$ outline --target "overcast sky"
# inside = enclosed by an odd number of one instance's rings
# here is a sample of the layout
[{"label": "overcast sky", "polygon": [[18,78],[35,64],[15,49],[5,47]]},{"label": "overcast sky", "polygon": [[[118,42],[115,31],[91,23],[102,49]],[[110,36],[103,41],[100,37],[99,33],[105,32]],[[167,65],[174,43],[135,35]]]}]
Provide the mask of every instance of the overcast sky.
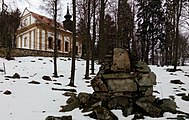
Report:
[{"label": "overcast sky", "polygon": [[[6,4],[10,7],[8,8],[16,9],[14,8],[19,8],[22,13],[23,11],[26,7],[31,11],[48,17],[50,16],[44,11],[40,8],[40,5],[42,5],[42,0],[4,0],[5,4]],[[67,3],[68,3],[70,7],[72,3],[72,0],[61,0],[62,2],[62,6],[63,12],[62,10],[62,15],[65,15],[66,13],[67,7]],[[2,4],[2,0],[0,0],[0,4]],[[1,7],[3,5],[0,5],[0,9]],[[64,17],[61,18],[64,19]],[[70,11],[72,11],[71,9]],[[72,14],[71,12],[70,14]]]}]

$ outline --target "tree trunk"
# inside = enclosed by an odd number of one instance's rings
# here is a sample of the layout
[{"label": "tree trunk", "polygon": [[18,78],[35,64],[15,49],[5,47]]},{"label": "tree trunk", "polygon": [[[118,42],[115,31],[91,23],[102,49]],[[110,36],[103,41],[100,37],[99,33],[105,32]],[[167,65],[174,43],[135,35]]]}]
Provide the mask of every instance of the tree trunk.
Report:
[{"label": "tree trunk", "polygon": [[98,54],[99,58],[99,62],[103,62],[102,61],[104,58],[106,53],[104,37],[104,20],[105,8],[105,4],[104,0],[100,0],[100,13],[99,28],[99,41],[98,52],[99,56]]},{"label": "tree trunk", "polygon": [[12,43],[12,39],[10,34],[9,33],[8,38],[7,43],[8,41],[7,46],[7,51],[6,58],[7,60],[11,60],[12,58],[11,57]]},{"label": "tree trunk", "polygon": [[[152,54],[151,59],[152,65],[156,64],[155,63],[155,54],[154,56],[155,52],[155,43],[154,39],[155,41],[154,34],[152,31],[152,51],[151,56]],[[158,59],[157,58],[157,60],[158,60]]]},{"label": "tree trunk", "polygon": [[149,57],[149,53],[150,47],[149,49],[150,44],[149,37],[147,33],[147,41],[146,45],[145,56],[144,60],[148,65],[149,63],[149,58],[148,55]]},{"label": "tree trunk", "polygon": [[55,2],[55,6],[54,17],[54,77],[58,77],[57,68],[57,51],[58,53],[57,48],[57,0],[53,1]]},{"label": "tree trunk", "polygon": [[182,0],[180,0],[180,5],[178,0],[177,1],[176,16],[176,36],[174,42],[175,46],[174,55],[175,53],[174,60],[174,64],[173,62],[174,66],[174,69],[176,72],[178,60],[178,47],[179,33],[179,22],[181,14],[182,6]]},{"label": "tree trunk", "polygon": [[72,52],[72,60],[71,71],[71,75],[70,84],[69,82],[68,86],[75,87],[74,83],[75,75],[75,58],[76,44],[76,0],[72,0],[73,4],[73,37]]},{"label": "tree trunk", "polygon": [[89,74],[89,68],[90,54],[90,6],[91,0],[88,0],[88,8],[87,12],[88,10],[87,17],[87,32],[86,47],[86,68],[85,75],[85,79],[90,79]]},{"label": "tree trunk", "polygon": [[94,46],[95,48],[96,33],[96,20],[95,16],[96,8],[96,0],[93,0],[93,32],[92,45],[91,46],[92,52],[91,65],[91,74],[94,75],[95,74],[94,71],[95,67],[94,69],[94,57],[95,51]]},{"label": "tree trunk", "polygon": [[132,5],[133,5],[132,9],[133,7],[132,16],[132,21],[133,19],[132,27],[131,31],[132,30],[131,32],[132,44],[131,48],[132,50],[131,54],[133,58],[133,59],[138,60],[137,55],[138,57],[136,46],[137,42],[136,44],[137,40],[136,42],[135,38],[134,34],[135,36],[134,32],[135,26],[134,28],[135,24],[134,26],[135,22],[134,24],[135,10],[135,6],[133,1]]},{"label": "tree trunk", "polygon": [[168,47],[165,48],[165,53],[164,58],[165,56],[165,60],[164,64],[168,66],[169,65],[168,60]]}]

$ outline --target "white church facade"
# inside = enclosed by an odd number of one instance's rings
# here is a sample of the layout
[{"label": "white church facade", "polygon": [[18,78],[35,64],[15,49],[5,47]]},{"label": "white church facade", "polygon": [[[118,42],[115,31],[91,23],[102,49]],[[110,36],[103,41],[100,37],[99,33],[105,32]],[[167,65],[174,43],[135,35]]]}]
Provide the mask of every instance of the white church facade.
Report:
[{"label": "white church facade", "polygon": [[[34,13],[30,11],[26,8],[22,14],[21,16],[21,20],[20,25],[16,33],[16,47],[18,48],[35,50],[48,51],[53,51],[54,47],[54,23],[53,19],[48,18],[44,16]],[[57,43],[58,51],[62,53],[70,53],[72,49],[72,32],[68,30],[67,31],[63,25],[63,24],[58,23],[57,36]],[[82,48],[82,44],[80,39],[78,38],[77,37],[76,48],[76,54],[79,56],[81,56]]]}]

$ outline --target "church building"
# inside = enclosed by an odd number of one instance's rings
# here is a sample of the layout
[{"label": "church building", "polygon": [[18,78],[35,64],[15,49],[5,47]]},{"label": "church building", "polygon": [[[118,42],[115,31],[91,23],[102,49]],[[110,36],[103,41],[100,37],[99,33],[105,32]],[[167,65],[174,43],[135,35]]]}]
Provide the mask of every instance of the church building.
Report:
[{"label": "church building", "polygon": [[[29,11],[26,7],[21,16],[21,18],[20,25],[16,33],[16,47],[18,48],[35,50],[48,51],[54,51],[54,20],[38,14],[30,11]],[[63,24],[59,23],[57,23],[57,42],[58,52],[63,53],[70,53],[72,49],[72,29],[73,21],[71,21],[71,17],[72,17],[69,12],[69,9],[67,9],[67,14],[63,17],[65,17],[65,21],[63,21]],[[76,49],[76,55],[81,56],[82,49],[82,45],[81,41],[77,36]]]}]

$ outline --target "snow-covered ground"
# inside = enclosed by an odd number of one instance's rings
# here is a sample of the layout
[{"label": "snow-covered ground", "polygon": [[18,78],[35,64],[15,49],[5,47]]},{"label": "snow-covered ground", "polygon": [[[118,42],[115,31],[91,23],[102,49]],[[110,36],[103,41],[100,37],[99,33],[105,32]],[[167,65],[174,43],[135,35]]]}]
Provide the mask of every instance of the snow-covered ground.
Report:
[{"label": "snow-covered ground", "polygon": [[[70,112],[62,113],[59,112],[61,105],[65,105],[68,98],[63,95],[64,91],[53,91],[52,88],[71,88],[66,86],[69,82],[71,61],[64,57],[58,58],[58,74],[65,76],[63,77],[55,78],[51,77],[54,81],[46,81],[41,78],[45,75],[52,76],[53,74],[53,59],[48,57],[19,57],[12,61],[8,61],[0,57],[0,70],[4,69],[3,67],[3,63],[5,64],[6,74],[4,72],[0,72],[0,107],[1,105],[0,114],[0,120],[44,120],[47,116],[51,115],[58,116],[68,115],[72,115],[73,120],[91,120],[91,118],[84,116],[78,108]],[[180,71],[176,72],[171,75],[166,70],[167,67],[162,67],[150,66],[151,70],[157,75],[157,84],[154,88],[154,91],[158,91],[160,93],[154,93],[157,97],[162,98],[167,98],[170,96],[174,96],[179,110],[186,112],[189,112],[189,103],[181,99],[181,97],[175,95],[178,93],[189,93],[189,77],[184,75],[189,74],[189,66],[184,66],[180,67],[184,72]],[[81,59],[76,61],[76,75],[75,82],[77,93],[81,92],[85,92],[92,93],[93,89],[89,87],[90,83],[86,82],[88,80],[84,80],[85,66],[85,61]],[[165,117],[172,117],[177,116],[170,113],[165,113],[163,117],[159,118],[155,118],[145,117],[146,120],[162,120],[167,118]],[[126,118],[122,116],[122,112],[114,110],[112,111],[118,116],[119,120],[131,120],[133,117],[133,115],[129,116]],[[7,80],[5,76],[11,76],[15,73],[17,73],[24,78],[18,79],[11,79]],[[178,79],[185,83],[181,85],[171,84],[169,80],[174,80]],[[41,83],[39,84],[29,84],[28,82],[35,80]],[[11,95],[7,95],[3,94],[7,89],[13,93]],[[99,66],[96,64],[96,73],[98,70]],[[61,83],[61,85],[53,84],[55,83]]]}]

